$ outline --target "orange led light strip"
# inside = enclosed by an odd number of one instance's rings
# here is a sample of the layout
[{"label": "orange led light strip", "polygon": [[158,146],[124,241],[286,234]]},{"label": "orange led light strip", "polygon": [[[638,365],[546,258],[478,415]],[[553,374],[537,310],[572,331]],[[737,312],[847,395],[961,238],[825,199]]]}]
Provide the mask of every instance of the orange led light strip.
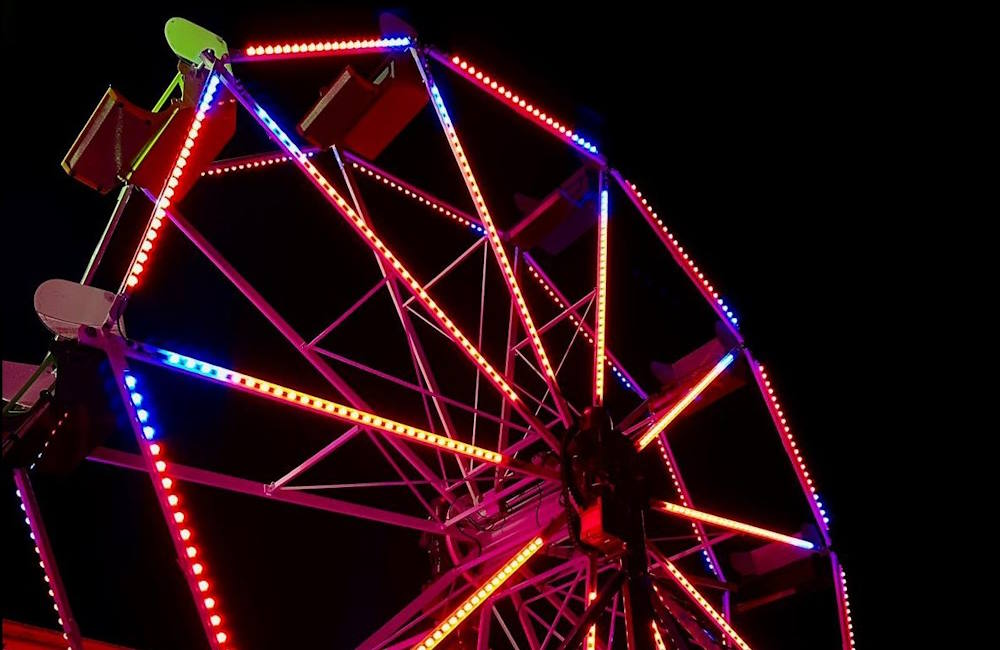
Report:
[{"label": "orange led light strip", "polygon": [[604,399],[606,319],[607,291],[608,237],[608,191],[605,187],[600,193],[600,205],[598,241],[598,262],[597,305],[595,335],[594,388],[594,405],[599,406],[603,405]]},{"label": "orange led light strip", "polygon": [[[596,623],[590,626],[586,638],[586,650],[595,650],[596,646]],[[588,594],[588,606],[597,598],[597,591],[590,591]]]},{"label": "orange led light strip", "polygon": [[339,420],[379,430],[422,444],[443,449],[478,460],[498,464],[508,464],[511,460],[501,453],[458,441],[415,427],[286,387],[281,385],[165,350],[158,351],[166,365],[290,403]]},{"label": "orange led light strip", "polygon": [[[505,251],[501,237],[497,230],[453,125],[438,89],[430,79],[425,77],[431,94],[432,101],[447,136],[448,141],[461,170],[464,181],[473,199],[477,213],[486,229],[490,242],[514,301],[517,306],[518,313],[531,341],[537,357],[548,380],[552,387],[558,387],[554,371],[545,352],[542,342],[530,314],[513,270]],[[564,407],[556,400],[562,413]]]},{"label": "orange led light strip", "polygon": [[423,641],[414,646],[413,650],[429,650],[441,644],[447,636],[451,633],[467,618],[536,553],[544,546],[544,539],[540,536],[534,539],[524,547],[476,590],[473,594],[464,601],[425,637]]},{"label": "orange led light strip", "polygon": [[668,650],[658,628],[655,622],[651,622],[651,626],[654,640],[657,650]]},{"label": "orange led light strip", "polygon": [[803,549],[811,550],[816,547],[812,542],[772,531],[756,526],[664,501],[654,503],[654,508],[662,512],[679,516],[687,519],[699,521],[738,532],[794,546]]},{"label": "orange led light strip", "polygon": [[735,354],[731,352],[723,357],[693,388],[666,413],[658,419],[640,439],[637,444],[637,448],[641,451],[653,440],[719,376],[735,359]]},{"label": "orange led light strip", "polygon": [[[752,650],[749,646],[729,624],[725,619],[701,594],[686,578],[669,559],[661,556],[657,558],[664,566],[677,585],[681,587],[695,602],[702,610],[733,643],[742,650]],[[654,584],[654,591],[659,591]]]}]

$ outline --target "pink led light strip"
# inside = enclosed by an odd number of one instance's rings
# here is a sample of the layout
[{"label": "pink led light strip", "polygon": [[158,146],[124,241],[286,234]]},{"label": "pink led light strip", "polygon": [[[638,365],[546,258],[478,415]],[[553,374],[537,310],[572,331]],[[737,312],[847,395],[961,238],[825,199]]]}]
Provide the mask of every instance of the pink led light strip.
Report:
[{"label": "pink led light strip", "polygon": [[136,287],[153,251],[154,244],[166,213],[166,208],[170,206],[174,191],[178,185],[209,109],[219,81],[217,75],[212,75],[207,82],[198,109],[190,127],[185,141],[156,201],[143,239],[133,258],[119,292],[128,292]]},{"label": "pink led light strip", "polygon": [[[201,177],[212,176],[219,176],[245,170],[256,169],[290,161],[290,157],[281,153],[252,155],[216,161],[201,173]],[[307,157],[312,157],[320,150],[316,148],[309,148],[303,150]]]},{"label": "pink led light strip", "polygon": [[73,618],[52,551],[48,543],[48,538],[43,526],[37,503],[26,472],[20,468],[14,468],[13,473],[17,496],[20,502],[20,507],[25,516],[24,520],[29,529],[29,535],[41,569],[58,623],[63,630],[62,638],[66,641],[68,650],[84,650],[79,631]]},{"label": "pink led light strip", "polygon": [[627,181],[616,170],[611,170],[611,175],[636,207],[664,244],[672,257],[692,281],[738,342],[742,343],[742,337],[737,330],[738,320],[722,298],[716,288],[668,229],[634,184]]},{"label": "pink led light strip", "polygon": [[585,155],[603,164],[604,160],[598,153],[598,149],[592,142],[578,134],[564,122],[557,119],[526,98],[492,76],[479,69],[460,56],[448,56],[431,48],[426,48],[426,54],[473,84],[482,91],[486,92],[518,114],[527,118],[540,127],[571,145]]},{"label": "pink led light strip", "polygon": [[763,395],[773,422],[779,433],[780,439],[808,501],[815,520],[827,546],[830,544],[828,516],[803,457],[780,404],[764,366],[753,359],[748,350],[745,355],[760,390]]},{"label": "pink led light strip", "polygon": [[557,405],[563,423],[568,427],[572,419],[567,406],[562,398],[556,377],[517,281],[513,268],[508,259],[500,234],[497,230],[448,112],[438,89],[418,57],[417,61],[448,142],[461,171],[466,186],[473,200],[477,213],[486,229],[490,243],[516,307],[522,324],[531,340],[533,349],[544,374],[549,388]]},{"label": "pink led light strip", "polygon": [[834,585],[837,593],[841,632],[843,650],[855,650],[855,639],[851,609],[847,586],[846,574],[835,554],[831,553],[831,561],[833,572]]}]

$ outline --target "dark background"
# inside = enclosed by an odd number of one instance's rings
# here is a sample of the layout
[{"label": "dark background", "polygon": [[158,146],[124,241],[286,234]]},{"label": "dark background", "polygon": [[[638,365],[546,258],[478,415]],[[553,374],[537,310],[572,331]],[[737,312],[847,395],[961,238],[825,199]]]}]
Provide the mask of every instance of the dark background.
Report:
[{"label": "dark background", "polygon": [[[897,230],[899,217],[884,185],[893,168],[892,113],[885,106],[900,64],[879,46],[870,17],[818,11],[808,14],[730,13],[721,9],[699,15],[665,12],[654,16],[639,8],[540,10],[536,5],[400,8],[425,40],[483,63],[561,115],[570,115],[624,174],[645,189],[661,214],[729,298],[749,344],[780,380],[783,399],[833,517],[833,538],[849,574],[857,633],[862,640],[878,614],[880,552],[869,546],[867,512],[892,500],[884,484],[881,451],[887,434],[879,406],[885,396],[878,355],[897,324],[884,297],[891,297],[896,277],[884,255],[907,245]],[[179,14],[222,34],[234,48],[253,39],[374,33],[377,7],[292,4],[175,7],[169,11],[108,3],[55,9],[42,3],[4,3],[4,55],[29,62],[7,81],[8,151],[2,195],[4,305],[3,358],[34,363],[43,356],[48,339],[32,312],[31,297],[36,285],[51,277],[78,278],[103,225],[113,197],[101,197],[65,177],[58,163],[109,83],[141,106],[156,100],[174,60],[161,36],[163,21]],[[4,606],[22,618],[37,576],[21,571],[22,580],[4,580]],[[12,499],[4,499],[4,545],[20,533]],[[137,552],[123,536],[120,553]]]}]

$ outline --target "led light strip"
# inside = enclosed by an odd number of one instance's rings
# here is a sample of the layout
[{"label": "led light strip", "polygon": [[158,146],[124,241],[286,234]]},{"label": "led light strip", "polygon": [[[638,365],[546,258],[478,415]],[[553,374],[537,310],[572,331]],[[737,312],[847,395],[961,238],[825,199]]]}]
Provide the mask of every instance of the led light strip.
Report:
[{"label": "led light strip", "polygon": [[[656,440],[661,457],[673,483],[678,497],[685,507],[691,507],[685,495],[686,490],[683,489],[673,463],[661,437],[657,435]],[[701,553],[704,560],[707,566],[712,573],[718,576],[720,573],[716,562],[710,553],[703,537],[699,526],[695,521],[690,522],[692,530],[699,544],[703,546]]]},{"label": "led light strip", "polygon": [[669,411],[659,418],[639,440],[636,446],[641,451],[654,439],[718,377],[735,359],[735,354],[731,352],[725,355],[698,383],[689,390],[687,394],[674,405]]},{"label": "led light strip", "polygon": [[381,52],[389,50],[404,49],[411,45],[411,39],[407,37],[392,37],[388,38],[372,38],[330,41],[317,41],[290,43],[275,43],[260,45],[252,45],[244,49],[242,57],[234,53],[234,60],[259,60],[271,58],[284,58],[290,55],[313,55],[376,52]]},{"label": "led light strip", "polygon": [[608,191],[605,187],[600,193],[600,207],[598,241],[598,269],[597,292],[597,305],[595,335],[596,341],[595,349],[594,378],[594,405],[602,406],[604,401],[605,357],[607,285],[608,243]]},{"label": "led light strip", "polygon": [[[596,623],[591,625],[587,633],[586,640],[586,650],[595,650],[596,646]],[[593,590],[588,592],[588,599],[587,597],[588,607],[597,597],[597,592]],[[615,624],[613,620],[611,624]]]},{"label": "led light strip", "polygon": [[[60,588],[61,583],[56,572],[58,571],[48,553],[43,553],[40,540],[44,539],[44,533],[41,528],[41,522],[36,520],[37,514],[36,510],[37,504],[31,503],[26,493],[29,487],[21,481],[27,481],[27,474],[21,475],[25,470],[14,470],[14,476],[16,487],[15,493],[19,500],[21,510],[25,516],[24,520],[28,528],[34,551],[39,558],[38,563],[43,573],[43,579],[47,587],[47,592],[52,601],[52,605],[57,617],[57,622],[63,629],[62,638],[67,644],[67,650],[82,650],[79,639],[79,633],[71,619],[64,621],[64,609],[68,609],[68,605],[60,605],[60,600],[66,596],[63,592],[57,594],[55,590]],[[71,630],[78,645],[74,649],[74,639],[69,638]]]},{"label": "led light strip", "polygon": [[158,442],[157,432],[150,422],[150,413],[144,396],[138,390],[136,377],[129,373],[124,373],[124,383],[129,395],[131,409],[142,430],[145,448],[144,455],[148,453],[159,478],[154,484],[154,488],[163,498],[170,510],[169,525],[177,547],[183,550],[186,561],[182,566],[195,593],[195,598],[200,600],[198,609],[204,620],[206,629],[211,631],[210,641],[214,641],[213,646],[220,648],[231,648],[229,634],[224,630],[222,617],[219,613],[218,602],[206,573],[206,568],[200,552],[194,541],[194,536],[187,513],[182,507],[174,479],[171,478],[163,444]]},{"label": "led light strip", "polygon": [[651,621],[651,626],[654,640],[657,650],[668,650],[658,628],[655,621]]},{"label": "led light strip", "polygon": [[524,547],[485,582],[469,597],[465,600],[431,632],[426,637],[422,642],[414,646],[414,650],[429,650],[437,646],[467,618],[536,553],[544,546],[544,539],[540,536],[534,539]]},{"label": "led light strip", "polygon": [[756,526],[668,502],[662,501],[655,504],[655,508],[663,512],[714,525],[731,530],[809,550],[815,549],[815,545],[809,541],[772,531]]},{"label": "led light strip", "polygon": [[500,83],[496,78],[489,75],[459,56],[448,57],[433,50],[428,50],[427,54],[502,101],[506,105],[570,144],[590,154],[598,154],[597,146],[568,127],[565,122],[561,122],[507,86]]},{"label": "led light strip", "polygon": [[[529,272],[537,281],[544,291],[556,305],[562,309],[566,309],[567,306],[565,302],[548,283],[531,261],[526,260],[526,266]],[[632,383],[619,367],[606,356],[606,365],[611,368],[612,372],[623,386],[628,389],[638,393]],[[589,344],[593,345],[595,341],[578,319],[572,314],[568,314],[567,318],[574,326],[578,328],[579,335],[586,340]]]},{"label": "led light strip", "polygon": [[158,197],[143,240],[132,261],[122,289],[126,292],[136,287],[152,252],[157,234],[166,215],[166,208],[170,206],[174,191],[178,185],[207,113],[212,105],[212,101],[220,79],[215,75],[211,75],[207,83],[195,117],[192,122],[185,141],[179,153],[172,170],[165,183]]},{"label": "led light strip", "polygon": [[[288,156],[279,153],[277,154],[265,154],[257,156],[248,156],[240,158],[219,161],[209,166],[206,170],[201,173],[201,177],[210,176],[218,176],[234,172],[270,166],[277,163],[289,162],[292,159]],[[305,155],[311,158],[318,152],[314,150],[305,150]]]},{"label": "led light strip", "polygon": [[485,234],[486,230],[479,224],[472,221],[466,217],[455,212],[451,209],[440,204],[436,201],[421,194],[413,191],[392,179],[363,165],[352,161],[352,167],[372,178],[397,191],[420,202],[435,211],[448,217],[480,234]]},{"label": "led light strip", "polygon": [[[327,197],[371,245],[383,261],[394,269],[432,316],[459,344],[501,392],[516,405],[520,399],[517,394],[436,303],[422,286],[335,189],[328,179],[316,168],[262,107],[243,91],[236,81],[232,79],[226,83],[244,104],[275,137],[280,145],[310,177],[315,186],[321,189]],[[223,68],[217,67],[217,72]]]},{"label": "led light strip", "polygon": [[838,562],[840,587],[839,589],[842,596],[844,623],[848,644],[851,649],[855,648],[855,639],[853,629],[853,623],[847,587],[846,573],[842,566]]},{"label": "led light strip", "polygon": [[815,509],[821,519],[824,528],[828,527],[829,517],[824,505],[820,498],[797,443],[792,432],[763,365],[756,364],[759,375],[758,381],[761,385],[762,391],[766,391],[766,398],[769,409],[782,437],[786,450],[794,459],[794,466],[802,484],[809,492],[815,504]]},{"label": "led light strip", "polygon": [[532,319],[499,235],[457,135],[456,131],[437,87],[429,78],[425,78],[431,93],[432,101],[447,136],[449,144],[461,169],[464,181],[473,199],[477,213],[485,226],[492,247],[503,272],[505,280],[516,304],[522,322],[530,338],[544,372],[553,388],[558,386],[554,371],[545,352],[542,342]]},{"label": "led light strip", "polygon": [[661,235],[661,239],[668,245],[668,249],[684,270],[695,283],[719,314],[724,317],[734,328],[738,327],[739,321],[731,309],[702,271],[664,224],[635,185],[622,178],[617,172],[612,170],[612,174],[637,206],[650,224]]},{"label": "led light strip", "polygon": [[[672,578],[697,604],[702,610],[733,643],[742,650],[752,650],[749,646],[729,624],[721,614],[716,610],[712,606],[675,566],[670,560],[664,557],[657,557],[658,561],[662,563]],[[657,586],[653,585],[654,593],[662,600]]]},{"label": "led light strip", "polygon": [[442,449],[478,460],[498,464],[507,464],[513,461],[501,453],[468,444],[418,428],[283,386],[166,350],[157,350],[167,365],[189,373],[199,375],[302,407],[338,420],[377,429],[417,443]]}]

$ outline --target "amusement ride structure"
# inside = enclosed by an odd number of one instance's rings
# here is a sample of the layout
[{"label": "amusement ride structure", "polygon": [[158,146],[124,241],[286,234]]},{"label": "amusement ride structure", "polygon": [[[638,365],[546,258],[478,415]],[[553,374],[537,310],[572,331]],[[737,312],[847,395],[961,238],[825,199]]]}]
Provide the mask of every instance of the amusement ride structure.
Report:
[{"label": "amusement ride structure", "polygon": [[[814,621],[807,647],[854,647],[845,573],[831,545],[829,518],[768,373],[747,347],[731,306],[639,190],[608,162],[593,140],[477,64],[423,43],[408,25],[386,15],[378,37],[253,43],[232,51],[222,38],[182,18],[167,22],[166,40],[178,58],[178,72],[154,108],[146,111],[109,88],[62,163],[70,176],[101,193],[119,191],[114,210],[81,281],[49,280],[35,294],[36,312],[55,337],[49,354],[38,367],[5,363],[4,449],[67,648],[84,646],[32,486],[33,474],[73,472],[84,461],[146,474],[172,544],[179,568],[209,648],[251,647],[213,569],[212,525],[191,514],[189,486],[203,487],[374,523],[419,544],[430,561],[418,593],[377,627],[358,631],[364,650],[452,648],[781,648],[782,625],[758,623],[770,611]],[[258,426],[246,411],[271,413],[286,451],[264,456],[252,469],[213,461],[197,449],[213,432],[186,421],[204,408],[230,437],[203,446],[217,450]],[[275,338],[257,345],[236,318],[209,315],[219,279]],[[740,455],[755,444],[781,461],[740,475]],[[765,474],[786,500],[755,505],[754,471]],[[209,406],[174,404],[170,387],[198,384],[196,399]],[[234,193],[259,204],[261,216],[227,212]],[[187,299],[207,308],[194,322],[175,308]],[[487,106],[464,112],[451,101],[462,92]],[[504,147],[509,137],[518,154],[478,153],[477,147]],[[735,484],[734,501],[700,486]],[[94,286],[99,272],[121,280],[109,291]],[[660,272],[687,286],[664,295]],[[170,260],[183,247],[184,264]]]}]

